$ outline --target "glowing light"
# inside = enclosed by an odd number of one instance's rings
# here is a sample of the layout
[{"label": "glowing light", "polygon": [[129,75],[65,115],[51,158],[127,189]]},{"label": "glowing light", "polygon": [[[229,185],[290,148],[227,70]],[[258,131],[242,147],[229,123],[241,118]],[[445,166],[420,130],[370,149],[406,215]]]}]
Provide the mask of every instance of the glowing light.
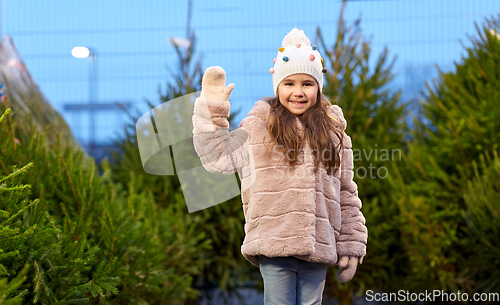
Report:
[{"label": "glowing light", "polygon": [[90,52],[88,48],[87,47],[79,46],[78,47],[74,47],[71,52],[74,57],[79,58],[86,58],[89,56]]}]

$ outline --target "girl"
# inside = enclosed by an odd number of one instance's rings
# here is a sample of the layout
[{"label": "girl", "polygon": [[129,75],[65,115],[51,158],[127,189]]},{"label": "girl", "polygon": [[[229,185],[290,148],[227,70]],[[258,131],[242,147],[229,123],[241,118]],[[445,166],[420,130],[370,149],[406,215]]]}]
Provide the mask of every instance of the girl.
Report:
[{"label": "girl", "polygon": [[193,118],[194,146],[205,168],[212,173],[233,174],[237,171],[240,177],[243,208],[245,219],[245,237],[241,250],[243,257],[260,269],[264,282],[264,304],[321,304],[327,268],[339,264],[338,279],[342,282],[350,281],[366,253],[367,231],[356,184],[353,180],[353,156],[350,137],[345,134],[346,122],[339,106],[331,104],[322,94],[324,70],[320,53],[301,30],[294,28],[284,39],[271,69],[275,98],[268,98],[257,102],[236,130],[229,132],[228,116],[230,108],[229,97],[235,84],[225,85],[225,71],[219,67],[208,68],[203,76],[201,96],[196,100]]}]

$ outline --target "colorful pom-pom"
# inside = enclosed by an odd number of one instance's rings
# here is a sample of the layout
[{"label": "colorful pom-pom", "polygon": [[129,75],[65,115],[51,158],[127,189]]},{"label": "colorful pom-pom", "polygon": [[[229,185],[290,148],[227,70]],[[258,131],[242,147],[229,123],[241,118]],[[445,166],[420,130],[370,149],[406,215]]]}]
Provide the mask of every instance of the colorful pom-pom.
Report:
[{"label": "colorful pom-pom", "polygon": [[298,42],[296,45],[297,48],[300,48],[301,46],[300,42],[299,44]]},{"label": "colorful pom-pom", "polygon": [[287,56],[284,56],[283,59],[283,61],[287,62],[289,59]]},{"label": "colorful pom-pom", "polygon": [[323,68],[322,71],[322,73],[326,73],[327,72],[327,68]]},{"label": "colorful pom-pom", "polygon": [[273,63],[276,63],[276,58],[274,58],[273,61]]},{"label": "colorful pom-pom", "polygon": [[312,49],[315,50],[317,50],[317,46],[316,45],[312,45]]},{"label": "colorful pom-pom", "polygon": [[310,60],[313,61],[314,61],[315,57],[312,53],[310,56]]},{"label": "colorful pom-pom", "polygon": [[278,49],[280,50],[278,51],[283,52],[284,51],[284,47],[282,47]]},{"label": "colorful pom-pom", "polygon": [[270,68],[269,73],[274,73],[274,68]]}]

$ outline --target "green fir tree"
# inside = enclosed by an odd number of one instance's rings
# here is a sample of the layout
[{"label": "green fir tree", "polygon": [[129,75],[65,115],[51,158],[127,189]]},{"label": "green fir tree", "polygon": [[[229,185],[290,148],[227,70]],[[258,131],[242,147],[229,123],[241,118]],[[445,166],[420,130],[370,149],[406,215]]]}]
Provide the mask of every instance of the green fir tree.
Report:
[{"label": "green fir tree", "polygon": [[[116,288],[110,286],[106,271],[95,277],[90,278],[96,285],[85,284],[85,276],[80,275],[75,271],[84,272],[83,265],[92,260],[94,250],[84,250],[87,245],[86,241],[69,243],[63,247],[61,243],[63,239],[61,228],[57,226],[49,213],[48,205],[44,197],[32,196],[34,189],[29,176],[34,177],[34,162],[21,161],[10,166],[15,161],[11,157],[16,156],[18,160],[27,151],[23,149],[23,143],[28,137],[15,138],[19,134],[15,129],[15,122],[8,117],[7,124],[0,122],[3,126],[0,133],[0,145],[2,171],[8,174],[0,179],[0,209],[1,213],[0,232],[0,252],[4,252],[0,257],[0,268],[3,284],[8,279],[12,280],[10,291],[5,297],[15,297],[11,302],[15,299],[25,304],[33,302],[59,304],[69,301],[83,301],[89,299],[84,297],[85,293],[92,294],[98,289],[106,293],[116,292]],[[34,144],[43,142],[43,138],[35,136],[30,143],[26,142],[32,148],[41,148]],[[73,280],[65,285],[57,285],[65,278]],[[102,262],[101,268],[111,269],[113,265]],[[7,107],[5,115],[11,111]],[[27,164],[19,169],[19,164]],[[49,280],[57,274],[54,281]],[[43,154],[42,148],[39,155]]]},{"label": "green fir tree", "polygon": [[[492,189],[485,193],[479,193],[483,179],[477,181],[477,176],[488,170],[486,166],[475,167],[485,152],[498,154],[500,139],[500,112],[498,107],[500,80],[498,72],[500,68],[500,26],[498,17],[492,17],[485,21],[482,27],[477,27],[477,37],[471,37],[472,47],[465,47],[466,54],[460,63],[455,63],[455,71],[441,72],[433,87],[427,84],[428,92],[422,104],[425,121],[415,121],[416,128],[412,133],[412,140],[395,177],[392,181],[395,190],[392,194],[401,211],[401,216],[404,220],[402,231],[406,254],[410,260],[411,271],[401,285],[416,292],[433,289],[443,290],[449,292],[473,292],[483,288],[492,291],[500,292],[497,280],[493,280],[492,275],[497,274],[498,264],[490,259],[499,253],[486,244],[497,240],[484,229],[499,227],[495,217],[482,217],[490,208],[483,198],[494,198],[498,191],[493,183]],[[478,203],[478,210],[472,206],[473,201]],[[492,169],[487,175],[495,175]]]},{"label": "green fir tree", "polygon": [[[0,166],[1,176],[3,187],[8,189],[20,185],[30,185],[31,192],[13,197],[0,190],[0,226],[4,228],[0,234],[1,248],[0,263],[8,273],[1,276],[2,291],[8,291],[8,298],[21,294],[23,304],[63,304],[76,303],[93,304],[158,304],[162,303],[181,304],[187,299],[196,297],[197,291],[191,288],[193,276],[200,272],[200,252],[209,247],[203,232],[195,231],[189,223],[182,221],[176,211],[170,207],[162,208],[156,204],[150,190],[145,187],[143,179],[132,172],[128,173],[126,187],[112,183],[110,164],[106,161],[102,163],[103,175],[99,176],[93,161],[82,152],[68,145],[49,145],[35,129],[26,135],[16,130],[16,121],[7,116],[7,122],[0,130]],[[32,168],[15,177],[11,174],[26,164],[32,164]],[[25,281],[18,285],[24,276]]]},{"label": "green fir tree", "polygon": [[493,151],[493,156],[487,153],[480,156],[478,162],[473,161],[474,172],[474,176],[470,178],[464,196],[466,208],[463,212],[467,225],[469,238],[467,240],[469,248],[474,249],[476,255],[471,256],[467,262],[466,268],[468,271],[465,276],[475,280],[474,288],[469,289],[479,293],[498,293],[500,290],[500,284],[498,280],[500,276],[500,231],[500,159],[497,151]]}]

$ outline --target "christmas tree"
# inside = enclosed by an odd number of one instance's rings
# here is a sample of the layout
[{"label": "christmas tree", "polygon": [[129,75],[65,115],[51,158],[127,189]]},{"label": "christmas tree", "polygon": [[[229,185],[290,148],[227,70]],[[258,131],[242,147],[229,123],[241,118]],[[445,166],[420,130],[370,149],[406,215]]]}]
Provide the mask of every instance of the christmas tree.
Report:
[{"label": "christmas tree", "polygon": [[[427,289],[439,289],[451,292],[461,291],[470,292],[500,291],[500,286],[493,275],[498,275],[498,260],[490,259],[499,253],[488,244],[498,242],[497,235],[493,236],[488,228],[499,228],[494,214],[484,217],[493,206],[498,206],[498,201],[484,200],[498,198],[498,190],[493,181],[484,180],[487,176],[495,177],[496,161],[480,162],[485,154],[494,155],[498,153],[500,137],[500,112],[498,106],[500,82],[498,75],[500,68],[500,25],[498,16],[486,20],[481,27],[477,27],[477,37],[471,37],[472,47],[465,47],[466,54],[460,63],[455,63],[455,71],[442,72],[433,86],[427,85],[428,91],[422,104],[425,121],[415,121],[416,128],[412,133],[412,140],[408,146],[408,153],[403,155],[404,160],[397,169],[398,175],[392,181],[394,187],[393,200],[398,203],[404,223],[401,227],[406,253],[410,260],[411,271],[402,284],[414,291],[423,291]],[[480,190],[487,184],[491,189]],[[483,166],[475,166],[478,162]]]},{"label": "christmas tree", "polygon": [[34,129],[25,134],[16,128],[17,122],[8,115],[3,121],[0,130],[0,177],[1,181],[0,194],[0,250],[0,274],[0,289],[7,300],[17,297],[23,303],[59,304],[68,303],[99,303],[114,304],[133,303],[156,304],[168,301],[173,304],[181,304],[184,300],[195,297],[197,293],[191,286],[193,276],[199,273],[201,262],[199,253],[209,246],[202,232],[195,231],[191,224],[181,220],[176,210],[171,207],[162,208],[156,204],[151,192],[144,184],[144,180],[132,172],[128,173],[126,187],[111,182],[111,171],[108,161],[102,164],[103,175],[99,176],[93,161],[81,151],[67,145],[47,145],[43,135]]}]

